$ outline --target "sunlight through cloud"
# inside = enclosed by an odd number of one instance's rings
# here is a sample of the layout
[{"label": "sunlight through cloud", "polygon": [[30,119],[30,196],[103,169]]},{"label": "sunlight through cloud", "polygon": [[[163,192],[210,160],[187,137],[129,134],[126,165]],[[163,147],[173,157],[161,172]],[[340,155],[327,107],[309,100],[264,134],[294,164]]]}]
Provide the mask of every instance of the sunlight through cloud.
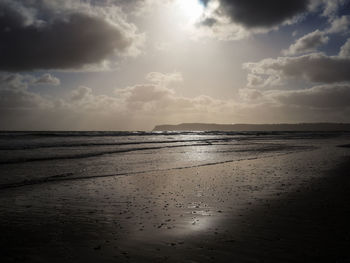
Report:
[{"label": "sunlight through cloud", "polygon": [[192,22],[193,22],[200,18],[204,11],[204,7],[199,0],[177,0],[177,2],[176,3],[180,10],[180,11],[182,14],[184,16]]}]

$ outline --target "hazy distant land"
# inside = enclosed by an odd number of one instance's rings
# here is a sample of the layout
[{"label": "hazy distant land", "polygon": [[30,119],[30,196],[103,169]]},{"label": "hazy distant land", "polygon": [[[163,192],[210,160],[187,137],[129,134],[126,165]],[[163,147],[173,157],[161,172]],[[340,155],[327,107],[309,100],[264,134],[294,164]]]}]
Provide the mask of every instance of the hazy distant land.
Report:
[{"label": "hazy distant land", "polygon": [[176,125],[157,125],[152,131],[350,131],[350,123],[305,123],[291,124],[287,123],[277,124],[225,124],[203,123],[183,123]]}]

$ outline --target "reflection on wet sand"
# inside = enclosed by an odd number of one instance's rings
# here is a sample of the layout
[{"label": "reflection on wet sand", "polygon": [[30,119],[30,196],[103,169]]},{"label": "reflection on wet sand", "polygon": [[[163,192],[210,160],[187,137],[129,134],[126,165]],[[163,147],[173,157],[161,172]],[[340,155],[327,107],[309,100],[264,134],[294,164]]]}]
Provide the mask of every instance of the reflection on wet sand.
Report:
[{"label": "reflection on wet sand", "polygon": [[343,249],[349,245],[350,232],[347,222],[349,209],[348,178],[344,176],[346,169],[334,170],[349,153],[347,148],[336,147],[335,143],[325,143],[316,150],[295,152],[214,165],[177,170],[161,171],[130,176],[95,178],[90,180],[66,181],[8,189],[0,192],[1,212],[0,216],[1,246],[5,251],[2,255],[2,262],[20,261],[27,262],[181,262],[189,261],[206,262],[255,262],[263,260],[267,262],[300,262],[307,258],[307,263],[325,258],[332,262],[347,262],[348,258]]}]

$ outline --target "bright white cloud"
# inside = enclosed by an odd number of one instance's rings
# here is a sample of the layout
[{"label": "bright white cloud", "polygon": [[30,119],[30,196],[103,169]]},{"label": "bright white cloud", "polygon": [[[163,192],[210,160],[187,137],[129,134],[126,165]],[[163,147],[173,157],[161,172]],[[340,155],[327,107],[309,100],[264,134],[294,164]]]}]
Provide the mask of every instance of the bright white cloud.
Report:
[{"label": "bright white cloud", "polygon": [[[323,85],[304,90],[296,91],[277,90],[263,91],[252,89],[240,89],[240,100],[226,99],[217,99],[203,94],[192,98],[178,95],[173,89],[154,82],[118,89],[114,96],[96,95],[91,88],[81,86],[71,91],[68,99],[50,99],[28,90],[29,79],[21,75],[2,75],[0,83],[0,113],[3,117],[0,128],[15,129],[64,129],[114,130],[123,129],[129,130],[142,129],[152,129],[154,125],[166,123],[195,122],[235,123],[239,122],[268,123],[319,120],[325,121],[329,120],[340,121],[346,120],[349,112],[350,85]],[[13,122],[14,117],[17,121]]]},{"label": "bright white cloud", "polygon": [[330,17],[334,17],[342,6],[348,1],[346,0],[314,0],[310,2],[312,3],[314,2],[316,6],[320,4],[323,9],[323,16]]},{"label": "bright white cloud", "polygon": [[344,15],[340,17],[337,17],[333,20],[332,21],[329,28],[325,31],[330,34],[339,33],[344,33],[348,32],[350,24],[350,16],[348,15]]},{"label": "bright white cloud", "polygon": [[[279,57],[275,59],[270,58],[254,63],[245,63],[243,67],[253,74],[266,77],[270,77],[284,79],[292,78],[297,79],[303,79],[310,82],[331,83],[350,81],[350,60],[348,57],[334,56],[328,56],[322,53],[314,53],[296,57]],[[344,51],[342,54],[346,52],[344,47]]]},{"label": "bright white cloud", "polygon": [[271,91],[265,92],[265,96],[285,105],[295,105],[304,107],[321,108],[329,108],[350,109],[350,85],[348,84],[340,85],[336,85],[325,85],[315,86],[311,88],[307,89],[300,90],[282,91]]},{"label": "bright white cloud", "polygon": [[311,52],[316,51],[318,47],[324,45],[329,41],[329,37],[326,36],[325,33],[319,30],[316,30],[312,32],[303,36],[295,41],[288,49],[283,51],[284,56],[285,55],[293,55]]},{"label": "bright white cloud", "polygon": [[177,72],[164,74],[165,73],[155,72],[151,72],[147,74],[146,79],[152,82],[157,83],[163,86],[166,86],[171,83],[181,82],[183,81],[183,77],[181,73]]},{"label": "bright white cloud", "polygon": [[[33,81],[32,77],[18,74],[0,74],[0,111],[7,110],[19,110],[42,109],[53,106],[50,100],[44,98],[38,94],[28,91],[28,85]],[[1,114],[1,116],[5,118],[6,116]]]},{"label": "bright white cloud", "polygon": [[348,39],[345,44],[341,47],[339,54],[340,57],[347,58],[349,59],[350,57],[350,39]]},{"label": "bright white cloud", "polygon": [[47,73],[44,74],[34,80],[33,81],[34,84],[38,84],[49,85],[57,86],[60,85],[60,79],[59,79],[51,74]]}]

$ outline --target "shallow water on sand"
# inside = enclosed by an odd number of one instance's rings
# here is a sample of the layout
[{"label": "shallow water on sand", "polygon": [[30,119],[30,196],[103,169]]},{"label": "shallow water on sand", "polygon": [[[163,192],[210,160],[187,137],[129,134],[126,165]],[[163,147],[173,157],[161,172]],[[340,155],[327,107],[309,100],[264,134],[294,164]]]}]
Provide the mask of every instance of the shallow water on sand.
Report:
[{"label": "shallow water on sand", "polygon": [[329,133],[259,133],[249,132],[245,133],[225,132],[0,132],[0,166],[1,170],[0,183],[0,188],[12,187],[17,185],[42,183],[48,181],[68,180],[78,178],[89,178],[101,176],[113,176],[131,174],[150,171],[176,169],[221,163],[264,156],[303,149],[302,145],[293,145],[292,141],[297,139],[306,141],[315,137],[321,138],[338,135]]},{"label": "shallow water on sand", "polygon": [[[178,133],[115,133],[105,132],[35,133],[0,133],[0,178],[0,232],[1,262],[323,262],[349,262],[347,248],[350,244],[349,206],[350,202],[348,172],[349,148],[336,146],[349,144],[349,135],[340,133],[228,133],[206,132]],[[345,160],[347,166],[341,170],[331,170]]]}]

